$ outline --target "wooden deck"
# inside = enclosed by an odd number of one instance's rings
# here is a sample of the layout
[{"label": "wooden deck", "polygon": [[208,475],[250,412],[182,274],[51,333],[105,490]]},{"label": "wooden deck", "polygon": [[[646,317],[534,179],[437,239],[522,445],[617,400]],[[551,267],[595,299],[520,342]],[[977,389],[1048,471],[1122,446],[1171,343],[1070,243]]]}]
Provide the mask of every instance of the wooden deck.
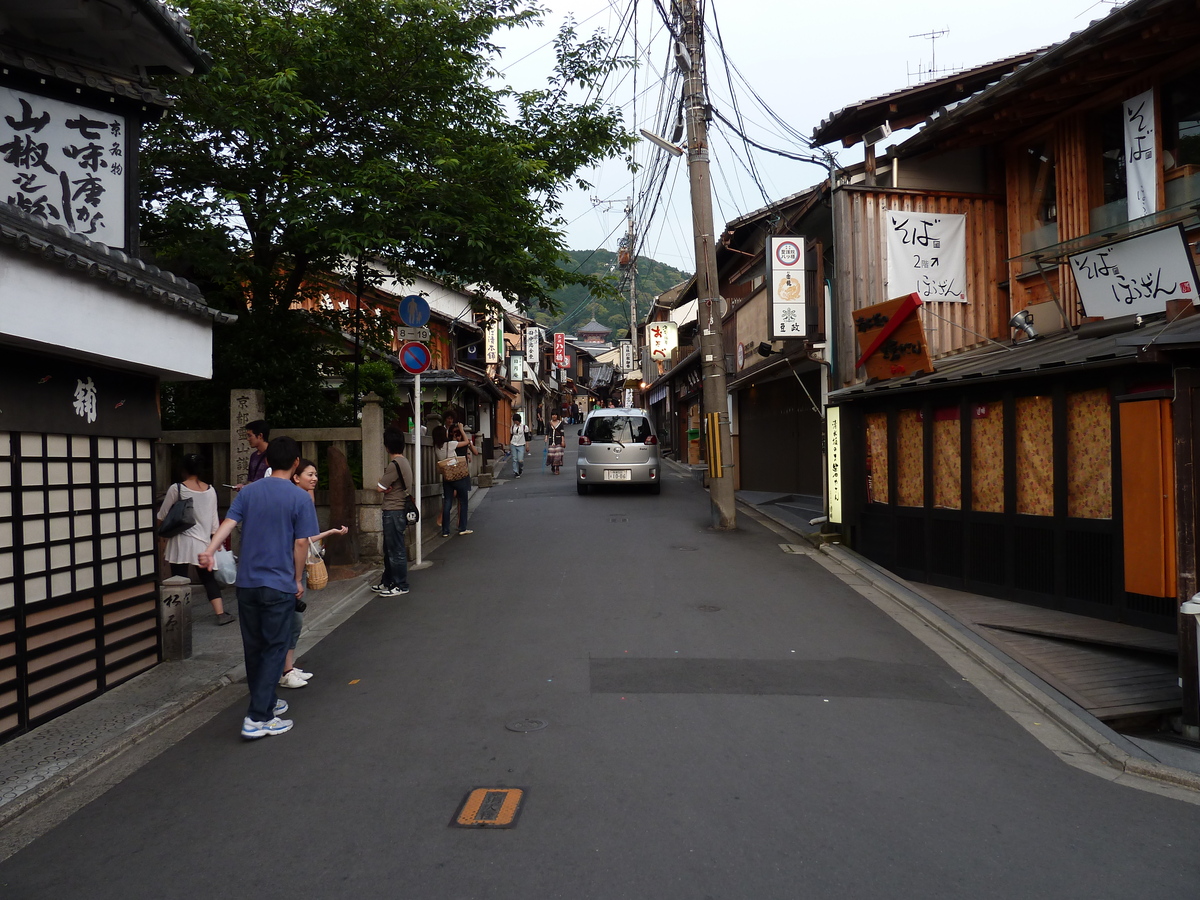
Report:
[{"label": "wooden deck", "polygon": [[1181,691],[1178,685],[1176,637],[1155,631],[922,584],[912,586],[928,599],[1101,720],[1111,721],[1131,716],[1170,713],[1181,709]]}]

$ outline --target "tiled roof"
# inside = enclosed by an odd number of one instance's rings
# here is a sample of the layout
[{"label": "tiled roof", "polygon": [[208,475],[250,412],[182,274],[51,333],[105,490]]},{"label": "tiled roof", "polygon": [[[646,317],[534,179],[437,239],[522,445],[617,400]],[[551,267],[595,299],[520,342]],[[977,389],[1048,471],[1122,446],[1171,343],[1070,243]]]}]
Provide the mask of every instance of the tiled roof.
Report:
[{"label": "tiled roof", "polygon": [[0,203],[0,242],[39,256],[48,263],[93,278],[103,279],[112,284],[184,312],[212,319],[219,324],[237,322],[237,316],[210,308],[205,303],[199,288],[187,281],[121,251],[70,232],[60,225],[53,225],[40,216],[29,215],[9,204]]}]

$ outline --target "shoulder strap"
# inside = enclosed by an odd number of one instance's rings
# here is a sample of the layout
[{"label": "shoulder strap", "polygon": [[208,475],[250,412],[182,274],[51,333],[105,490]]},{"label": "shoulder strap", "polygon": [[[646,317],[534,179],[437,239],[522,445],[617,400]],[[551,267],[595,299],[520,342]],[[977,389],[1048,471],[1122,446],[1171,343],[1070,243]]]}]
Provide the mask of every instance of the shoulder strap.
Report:
[{"label": "shoulder strap", "polygon": [[403,488],[407,494],[409,490],[406,481],[403,475],[402,470],[397,459],[393,459],[392,462],[396,467],[397,473]]}]

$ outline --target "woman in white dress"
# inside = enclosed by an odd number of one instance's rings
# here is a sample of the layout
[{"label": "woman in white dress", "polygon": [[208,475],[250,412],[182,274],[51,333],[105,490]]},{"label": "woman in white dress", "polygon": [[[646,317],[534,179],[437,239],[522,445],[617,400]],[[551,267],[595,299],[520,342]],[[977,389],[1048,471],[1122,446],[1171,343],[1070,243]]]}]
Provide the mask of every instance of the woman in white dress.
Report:
[{"label": "woman in white dress", "polygon": [[[186,454],[182,460],[183,481],[170,485],[156,518],[161,522],[177,499],[192,499],[195,523],[185,531],[167,540],[165,556],[173,576],[188,577],[189,566],[197,565],[199,553],[204,551],[219,526],[217,493],[212,486],[200,480],[204,460],[197,454]],[[225,625],[235,621],[235,617],[225,612],[219,585],[213,572],[198,566],[199,577],[214,611],[218,625]]]}]

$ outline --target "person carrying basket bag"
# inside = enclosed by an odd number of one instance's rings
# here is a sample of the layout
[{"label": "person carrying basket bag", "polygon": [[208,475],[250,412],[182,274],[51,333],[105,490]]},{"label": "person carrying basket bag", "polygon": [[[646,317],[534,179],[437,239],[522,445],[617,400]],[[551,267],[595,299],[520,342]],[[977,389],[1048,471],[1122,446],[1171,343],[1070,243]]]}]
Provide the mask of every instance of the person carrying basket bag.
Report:
[{"label": "person carrying basket bag", "polygon": [[468,499],[470,488],[470,478],[468,460],[473,448],[460,426],[456,424],[454,434],[449,433],[445,426],[437,426],[432,434],[436,464],[443,483],[442,537],[450,537],[450,520],[455,494],[459,499],[459,511],[458,534],[463,535],[474,533],[468,527]]}]

